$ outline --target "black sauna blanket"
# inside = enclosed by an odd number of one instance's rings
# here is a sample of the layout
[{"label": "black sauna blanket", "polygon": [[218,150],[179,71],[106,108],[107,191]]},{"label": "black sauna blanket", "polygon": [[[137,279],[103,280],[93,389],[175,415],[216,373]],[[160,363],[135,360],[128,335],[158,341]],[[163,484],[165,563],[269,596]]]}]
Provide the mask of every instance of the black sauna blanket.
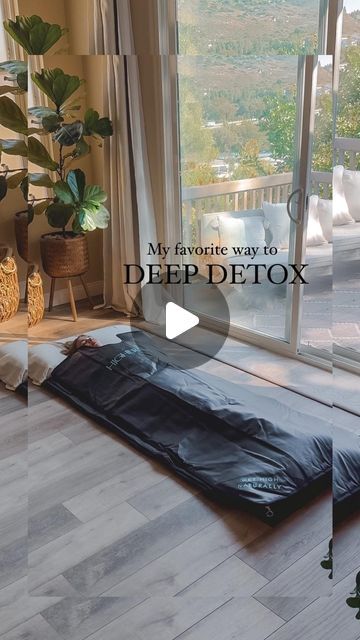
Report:
[{"label": "black sauna blanket", "polygon": [[347,431],[336,430],[334,434],[333,486],[334,516],[336,521],[340,520],[354,510],[359,510],[360,500],[360,436],[351,433]]},{"label": "black sauna blanket", "polygon": [[262,397],[240,387],[235,392],[232,384],[230,396],[216,385],[216,377],[194,370],[183,370],[168,362],[166,356],[144,332],[136,332],[136,342],[132,333],[118,335],[122,342],[95,348],[82,348],[55,368],[47,384],[51,389],[103,424],[124,437],[134,445],[164,462],[176,472],[216,498],[229,501],[252,511],[269,522],[280,520],[329,483],[332,460],[331,438],[325,432],[315,434],[295,429],[286,421],[282,424],[280,414],[277,421],[266,419],[266,410],[262,408]]}]

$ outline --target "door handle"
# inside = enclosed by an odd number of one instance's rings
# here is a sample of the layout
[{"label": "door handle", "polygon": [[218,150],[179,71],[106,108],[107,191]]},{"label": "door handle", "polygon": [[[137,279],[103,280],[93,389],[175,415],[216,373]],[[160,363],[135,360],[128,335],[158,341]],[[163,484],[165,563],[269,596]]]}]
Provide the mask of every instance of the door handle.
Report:
[{"label": "door handle", "polygon": [[292,215],[291,210],[291,205],[292,201],[295,196],[299,195],[299,200],[298,198],[297,204],[301,204],[299,203],[302,202],[304,191],[302,187],[299,187],[292,192],[288,198],[287,203],[287,212],[290,219],[296,224],[300,224],[301,222],[301,218],[296,217],[296,218]]}]

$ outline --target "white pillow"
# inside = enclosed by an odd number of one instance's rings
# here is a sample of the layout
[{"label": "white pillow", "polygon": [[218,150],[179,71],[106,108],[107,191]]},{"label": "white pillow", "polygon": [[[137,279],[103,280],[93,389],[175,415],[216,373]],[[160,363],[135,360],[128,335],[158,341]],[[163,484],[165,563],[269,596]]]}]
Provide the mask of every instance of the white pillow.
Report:
[{"label": "white pillow", "polygon": [[316,246],[324,244],[327,242],[323,234],[322,228],[320,224],[318,210],[318,201],[319,199],[317,195],[311,195],[309,202],[309,209],[307,231],[307,246]]},{"label": "white pillow", "polygon": [[0,380],[5,384],[6,388],[13,391],[23,382],[27,380],[28,358],[27,341],[18,340],[13,342],[4,344],[0,346]]},{"label": "white pillow", "polygon": [[334,226],[338,226],[354,222],[354,220],[350,214],[344,191],[343,182],[344,167],[340,165],[334,166],[333,175],[333,222]]},{"label": "white pillow", "polygon": [[220,246],[228,248],[227,256],[232,256],[234,253],[231,247],[238,246],[246,246],[246,237],[244,219],[240,218],[223,217],[218,216]]},{"label": "white pillow", "polygon": [[289,248],[290,219],[288,215],[286,203],[280,203],[274,204],[266,202],[263,202],[263,212],[264,210],[266,228],[268,228],[272,235],[271,245],[279,249],[285,249]]},{"label": "white pillow", "polygon": [[349,211],[352,218],[356,221],[360,221],[360,171],[344,170],[342,179],[345,196]]},{"label": "white pillow", "polygon": [[248,216],[250,217],[243,218],[243,220],[245,227],[246,246],[251,247],[257,247],[261,250],[260,253],[263,252],[263,248],[266,246],[265,233],[264,222],[264,218],[259,216]]},{"label": "white pillow", "polygon": [[[29,349],[29,377],[35,385],[40,385],[49,378],[52,372],[67,356],[62,351],[64,343],[73,340],[78,336],[74,335],[55,342],[39,344]],[[126,333],[132,331],[131,327],[127,325],[118,324],[83,333],[85,333],[96,338],[102,344],[118,343],[120,340],[117,336],[118,333]]]},{"label": "white pillow", "polygon": [[333,228],[333,204],[332,200],[327,200],[318,198],[317,208],[319,220],[322,230],[325,239],[330,243],[332,242]]}]

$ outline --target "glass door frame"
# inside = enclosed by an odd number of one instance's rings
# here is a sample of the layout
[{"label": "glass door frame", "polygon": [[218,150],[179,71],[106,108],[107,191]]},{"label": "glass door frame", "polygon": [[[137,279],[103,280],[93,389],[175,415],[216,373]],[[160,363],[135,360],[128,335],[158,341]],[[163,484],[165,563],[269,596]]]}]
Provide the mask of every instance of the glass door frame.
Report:
[{"label": "glass door frame", "polygon": [[[159,39],[158,43],[161,60],[162,97],[164,138],[164,163],[165,239],[168,246],[174,247],[176,242],[182,240],[181,191],[180,179],[178,101],[177,52],[177,33],[176,0],[158,0]],[[300,107],[297,116],[297,137],[298,159],[294,166],[293,181],[293,190],[301,188],[303,195],[293,210],[293,216],[300,220],[292,234],[292,241],[289,252],[296,264],[302,264],[305,253],[306,231],[311,180],[311,159],[315,112],[317,65],[318,56],[299,56],[298,90]],[[326,357],[310,352],[300,350],[302,298],[301,286],[294,286],[291,298],[291,311],[287,309],[288,319],[285,339],[281,339],[256,332],[243,327],[231,326],[229,336],[272,351],[302,360],[329,371],[329,362]],[[221,332],[224,327],[221,321],[199,315],[203,326],[209,329]],[[328,22],[328,0],[321,0],[320,21],[323,35],[326,31]],[[179,304],[183,304],[183,293],[177,285],[171,293]],[[327,38],[323,36],[320,41],[325,48]]]}]

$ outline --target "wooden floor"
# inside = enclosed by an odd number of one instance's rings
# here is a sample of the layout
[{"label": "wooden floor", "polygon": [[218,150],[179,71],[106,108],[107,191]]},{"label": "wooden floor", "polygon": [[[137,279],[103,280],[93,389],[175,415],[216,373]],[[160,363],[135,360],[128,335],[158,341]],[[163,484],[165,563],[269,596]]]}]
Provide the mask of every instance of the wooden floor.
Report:
[{"label": "wooden floor", "polygon": [[[29,409],[19,396],[0,391],[0,627],[2,640],[196,640],[336,640],[360,640],[360,622],[344,601],[354,586],[356,571],[360,564],[360,518],[351,518],[335,534],[336,568],[334,586],[320,565],[332,533],[330,495],[322,495],[274,529],[241,511],[224,508],[209,501],[160,466],[44,390],[32,387],[29,394]],[[294,408],[304,409],[313,420],[330,417],[329,408],[218,362],[210,362],[207,369],[237,384],[261,388],[264,394]],[[82,317],[76,333],[120,320],[99,311],[97,318]],[[344,412],[334,411],[334,421],[356,431],[360,424]],[[64,321],[50,320],[56,338],[64,334]],[[45,338],[44,331],[31,339],[38,342]],[[66,334],[75,333],[73,324]]]}]

